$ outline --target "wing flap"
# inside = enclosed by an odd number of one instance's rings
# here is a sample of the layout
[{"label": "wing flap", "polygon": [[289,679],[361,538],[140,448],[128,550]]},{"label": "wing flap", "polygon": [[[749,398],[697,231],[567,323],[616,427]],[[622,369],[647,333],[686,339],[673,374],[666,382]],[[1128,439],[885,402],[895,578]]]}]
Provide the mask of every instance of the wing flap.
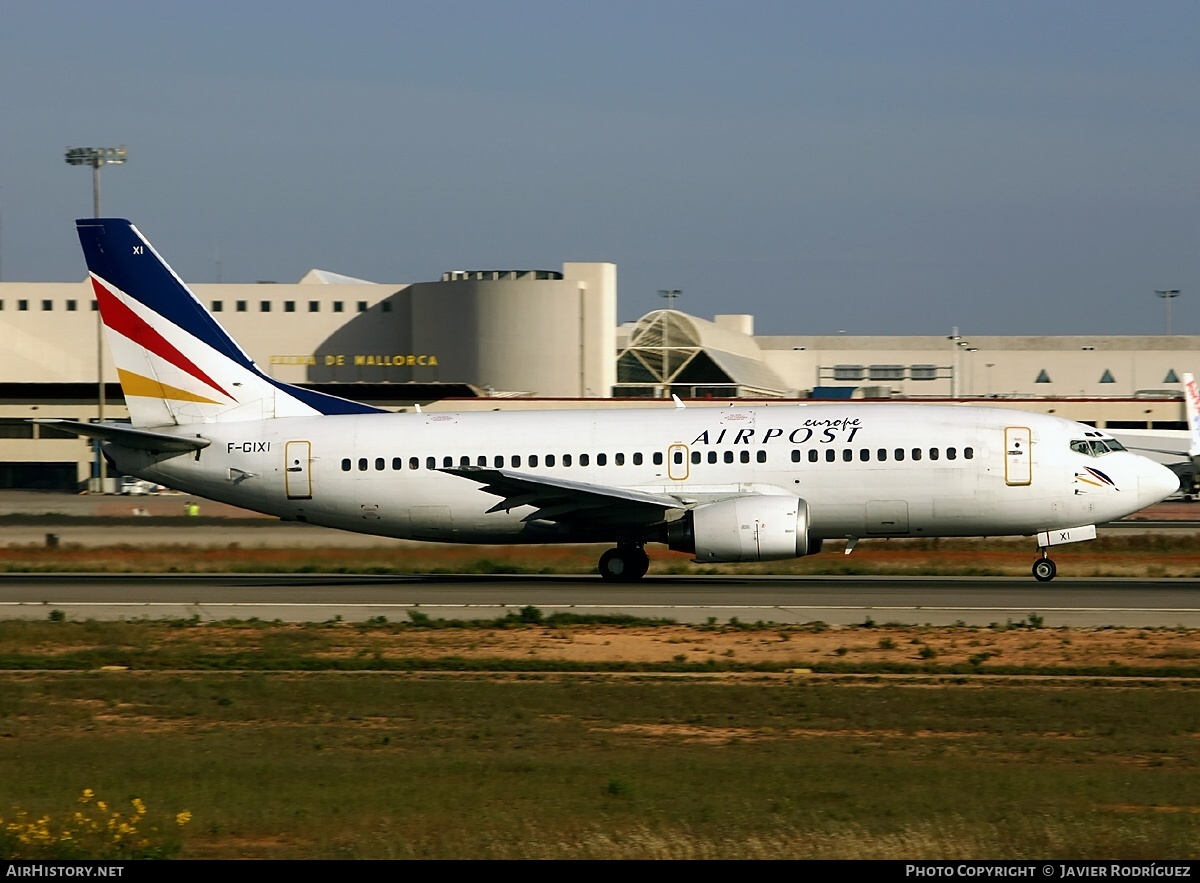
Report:
[{"label": "wing flap", "polygon": [[616,521],[649,524],[661,521],[667,511],[684,507],[680,500],[673,497],[630,489],[567,480],[500,469],[468,466],[441,469],[440,471],[480,483],[482,491],[503,498],[488,510],[493,513],[531,505],[536,510],[522,519],[527,522],[536,520],[563,523],[587,522],[591,523]]}]

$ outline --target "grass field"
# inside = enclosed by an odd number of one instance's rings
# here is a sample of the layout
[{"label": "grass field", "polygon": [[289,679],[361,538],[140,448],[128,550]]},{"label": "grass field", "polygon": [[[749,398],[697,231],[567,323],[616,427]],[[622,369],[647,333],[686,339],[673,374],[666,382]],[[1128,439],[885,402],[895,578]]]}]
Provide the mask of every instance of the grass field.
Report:
[{"label": "grass field", "polygon": [[[504,628],[329,624],[304,627],[265,624],[0,622],[0,643],[10,659],[72,658],[78,670],[0,672],[0,831],[22,812],[55,832],[79,810],[84,788],[129,820],[143,801],[145,853],[201,858],[1179,858],[1194,857],[1200,833],[1200,681],[1172,676],[1195,664],[1195,634],[1176,630],[1127,630],[1100,652],[1144,644],[1161,670],[1156,678],[826,676],[727,671],[591,673],[569,665],[524,673],[512,635],[581,646],[602,627],[515,622]],[[665,637],[664,653],[695,652],[711,637],[710,654],[735,663],[755,641],[787,647],[793,663],[804,662],[821,645],[848,670],[869,670],[879,654],[989,647],[1018,667],[1049,647],[1078,653],[1091,639],[1081,631],[1022,626],[1003,629],[844,629],[827,645],[808,644],[836,632],[813,627],[765,630],[631,625],[631,631]],[[268,661],[256,671],[188,671],[200,650]],[[61,841],[24,843],[11,832],[0,836],[0,856],[65,854]],[[348,659],[379,666],[398,655],[415,660],[402,671],[301,671]],[[109,833],[84,849],[93,858],[138,854],[132,838],[115,843]],[[100,670],[106,654],[179,666],[172,670]],[[512,664],[481,672],[465,662],[473,645],[479,657]],[[449,647],[458,647],[459,670],[439,671]],[[620,656],[610,625],[595,646]]]}]

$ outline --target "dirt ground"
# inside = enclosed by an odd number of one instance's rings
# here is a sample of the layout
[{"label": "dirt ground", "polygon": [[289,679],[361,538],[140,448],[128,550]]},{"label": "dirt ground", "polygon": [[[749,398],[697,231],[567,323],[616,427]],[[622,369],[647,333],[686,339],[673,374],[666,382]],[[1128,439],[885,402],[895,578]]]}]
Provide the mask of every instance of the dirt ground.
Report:
[{"label": "dirt ground", "polygon": [[[1124,665],[1157,668],[1194,668],[1200,664],[1200,630],[1119,628],[1085,629],[1010,627],[995,628],[880,626],[832,627],[820,632],[807,627],[744,629],[729,627],[615,627],[583,626],[560,628],[405,630],[361,629],[347,625],[334,642],[336,649],[323,655],[346,657],[378,654],[381,658],[433,658],[455,656],[472,659],[503,658],[586,662],[722,662],[792,664],[800,668],[821,662],[932,662],[942,666],[975,661],[993,665],[1066,667]],[[202,640],[211,646],[245,647],[257,638],[246,630],[212,626],[178,631],[168,639]],[[300,631],[303,627],[280,626]]]}]

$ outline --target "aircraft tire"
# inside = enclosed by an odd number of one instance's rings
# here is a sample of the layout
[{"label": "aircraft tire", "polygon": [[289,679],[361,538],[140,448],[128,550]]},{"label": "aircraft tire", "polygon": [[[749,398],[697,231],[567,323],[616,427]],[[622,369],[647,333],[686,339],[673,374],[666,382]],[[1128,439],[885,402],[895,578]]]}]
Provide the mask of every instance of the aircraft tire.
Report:
[{"label": "aircraft tire", "polygon": [[644,551],[637,548],[618,548],[608,550],[599,558],[598,571],[604,580],[616,582],[635,582],[643,576],[648,568],[649,560]]},{"label": "aircraft tire", "polygon": [[1047,582],[1053,580],[1056,574],[1057,567],[1052,560],[1048,558],[1041,558],[1034,562],[1032,570],[1035,579],[1041,582]]}]

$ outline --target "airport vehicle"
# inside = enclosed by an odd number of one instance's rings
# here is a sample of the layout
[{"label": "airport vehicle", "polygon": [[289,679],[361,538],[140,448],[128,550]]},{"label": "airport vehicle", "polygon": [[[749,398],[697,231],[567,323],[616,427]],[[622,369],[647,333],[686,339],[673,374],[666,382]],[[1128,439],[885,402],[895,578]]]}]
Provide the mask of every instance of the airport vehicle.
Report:
[{"label": "airport vehicle", "polygon": [[656,409],[459,413],[395,413],[283,383],[266,375],[226,333],[133,225],[121,219],[84,219],[76,225],[131,417],[131,425],[55,421],[60,428],[102,440],[102,452],[115,469],[192,494],[299,521],[390,537],[470,543],[613,542],[597,565],[604,579],[639,580],[649,567],[644,545],[661,542],[704,563],[786,559],[816,553],[827,539],[847,539],[847,554],[861,538],[1037,535],[1036,579],[1055,577],[1049,547],[1096,537],[1095,525],[1130,514],[1173,493],[1179,482],[1169,469],[1129,452],[1103,431],[1048,415],[959,406],[899,403],[686,407],[678,399]]}]

